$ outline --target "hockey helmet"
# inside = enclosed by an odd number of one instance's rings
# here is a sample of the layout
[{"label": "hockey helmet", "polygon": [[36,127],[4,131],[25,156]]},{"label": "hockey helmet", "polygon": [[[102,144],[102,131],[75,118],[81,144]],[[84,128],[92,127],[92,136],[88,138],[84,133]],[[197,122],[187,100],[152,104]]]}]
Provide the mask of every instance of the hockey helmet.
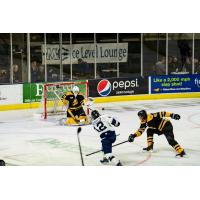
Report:
[{"label": "hockey helmet", "polygon": [[0,160],[0,166],[5,166],[6,165],[4,160]]},{"label": "hockey helmet", "polygon": [[79,92],[79,87],[78,86],[74,86],[72,90],[73,93],[76,97]]},{"label": "hockey helmet", "polygon": [[138,112],[138,116],[143,118],[144,119],[148,118],[147,117],[147,112],[145,110],[141,110]]},{"label": "hockey helmet", "polygon": [[100,115],[98,111],[97,110],[93,110],[91,113],[92,120],[93,118],[94,120],[98,118]]}]

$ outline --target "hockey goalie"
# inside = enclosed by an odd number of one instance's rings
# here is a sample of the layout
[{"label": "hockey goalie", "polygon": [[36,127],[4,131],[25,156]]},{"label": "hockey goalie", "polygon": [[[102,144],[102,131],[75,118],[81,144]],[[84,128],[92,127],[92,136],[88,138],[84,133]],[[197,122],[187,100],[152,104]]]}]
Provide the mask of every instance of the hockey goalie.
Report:
[{"label": "hockey goalie", "polygon": [[81,125],[90,124],[89,119],[84,110],[83,105],[85,104],[89,105],[88,103],[88,99],[85,99],[84,95],[82,93],[81,94],[78,86],[74,86],[71,91],[66,92],[61,98],[61,99],[63,103],[64,110],[65,110],[67,114],[67,117],[64,122],[63,119],[61,125]]}]

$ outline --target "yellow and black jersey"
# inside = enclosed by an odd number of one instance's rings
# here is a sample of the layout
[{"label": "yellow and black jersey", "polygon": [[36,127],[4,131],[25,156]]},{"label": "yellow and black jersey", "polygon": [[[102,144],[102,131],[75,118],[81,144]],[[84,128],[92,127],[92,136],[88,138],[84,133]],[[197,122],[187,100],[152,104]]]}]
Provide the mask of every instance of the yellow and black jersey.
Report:
[{"label": "yellow and black jersey", "polygon": [[76,97],[75,96],[73,93],[74,92],[67,92],[67,93],[63,95],[61,99],[64,105],[68,105],[68,108],[71,109],[77,109],[81,108],[84,102],[84,98],[85,99],[83,94],[82,93],[78,93]]},{"label": "yellow and black jersey", "polygon": [[151,113],[147,115],[147,119],[143,121],[141,121],[141,123],[140,127],[135,134],[137,135],[135,136],[140,136],[145,131],[146,127],[148,127],[152,129],[154,129],[158,131],[162,131],[165,126],[166,122],[169,121],[169,120],[164,117],[170,117],[170,115],[171,113],[163,111],[164,112]]}]

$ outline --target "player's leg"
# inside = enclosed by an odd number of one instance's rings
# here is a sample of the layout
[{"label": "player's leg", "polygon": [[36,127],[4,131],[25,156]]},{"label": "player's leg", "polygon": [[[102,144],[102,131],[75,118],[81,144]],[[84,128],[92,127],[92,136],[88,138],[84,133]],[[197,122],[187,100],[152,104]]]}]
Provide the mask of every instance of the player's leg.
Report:
[{"label": "player's leg", "polygon": [[88,122],[88,118],[83,108],[84,107],[80,108],[77,112],[77,114],[80,120],[84,120],[86,124]]},{"label": "player's leg", "polygon": [[113,135],[108,137],[106,137],[101,140],[102,146],[102,150],[104,154],[103,158],[100,162],[103,164],[105,164],[111,162],[115,164],[116,166],[120,166],[122,165],[120,161],[120,160],[117,159],[112,153],[112,145],[116,140],[116,135],[114,132]]},{"label": "player's leg", "polygon": [[178,143],[174,138],[174,133],[172,132],[165,132],[164,134],[169,144],[169,145],[173,147],[177,153],[177,157],[178,156],[182,157],[186,154],[184,150]]},{"label": "player's leg", "polygon": [[176,140],[175,140],[173,131],[173,127],[171,123],[172,122],[167,122],[166,126],[164,130],[164,134],[169,144],[169,145],[173,147],[177,153],[177,156],[183,157],[185,154],[185,153],[184,149],[180,146]]},{"label": "player's leg", "polygon": [[[109,161],[109,157],[112,152],[112,143],[109,137],[105,137],[101,140],[102,146],[102,150],[104,155],[103,156],[103,160],[100,160],[101,163],[108,163]],[[116,136],[115,139],[116,141]]]},{"label": "player's leg", "polygon": [[83,108],[82,106],[81,108],[75,111],[77,117],[80,121],[80,123],[87,124],[91,123],[90,122],[90,121]]},{"label": "player's leg", "polygon": [[145,151],[152,151],[153,150],[154,140],[153,142],[153,137],[155,130],[153,129],[148,128],[147,131],[147,147],[142,149]]},{"label": "player's leg", "polygon": [[76,114],[74,110],[68,109],[67,112],[67,117],[66,124],[69,125],[73,125],[78,124],[76,120],[75,119],[75,114]]}]

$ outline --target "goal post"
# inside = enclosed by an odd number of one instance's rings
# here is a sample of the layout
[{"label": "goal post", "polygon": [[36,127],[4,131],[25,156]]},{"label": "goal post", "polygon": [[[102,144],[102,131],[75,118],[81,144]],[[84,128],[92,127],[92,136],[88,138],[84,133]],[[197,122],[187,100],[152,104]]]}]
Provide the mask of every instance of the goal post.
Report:
[{"label": "goal post", "polygon": [[[57,115],[61,113],[62,114],[66,113],[63,109],[63,104],[61,100],[61,97],[67,92],[72,90],[72,89],[75,85],[79,87],[81,93],[84,95],[85,99],[88,99],[89,91],[89,87],[87,79],[86,81],[72,82],[51,83],[44,84],[43,97],[41,102],[42,112],[44,119],[47,119],[49,115]],[[84,111],[88,112],[88,110],[86,110]]]}]

